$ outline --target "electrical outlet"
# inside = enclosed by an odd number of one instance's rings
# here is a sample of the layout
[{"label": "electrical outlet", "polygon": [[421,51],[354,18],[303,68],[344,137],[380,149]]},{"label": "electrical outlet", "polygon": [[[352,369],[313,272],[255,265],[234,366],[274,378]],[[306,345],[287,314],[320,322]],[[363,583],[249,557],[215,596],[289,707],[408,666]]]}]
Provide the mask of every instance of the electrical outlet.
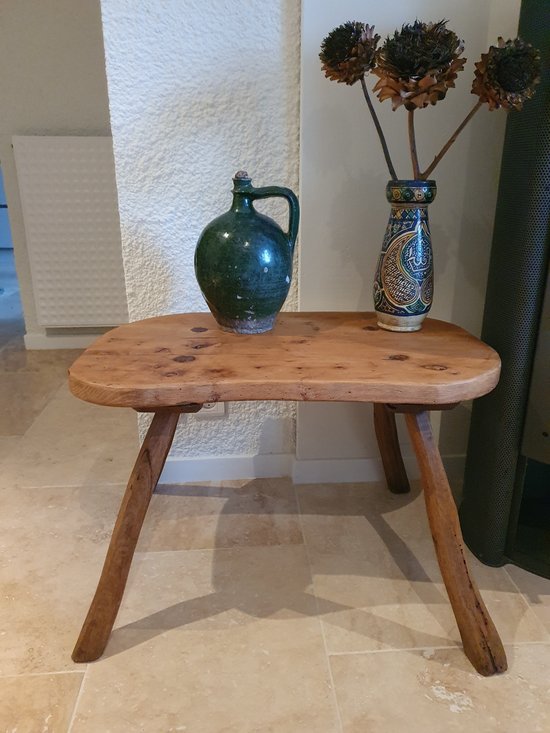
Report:
[{"label": "electrical outlet", "polygon": [[203,404],[203,407],[195,414],[200,418],[221,418],[225,417],[226,413],[226,409],[225,402],[208,402]]}]

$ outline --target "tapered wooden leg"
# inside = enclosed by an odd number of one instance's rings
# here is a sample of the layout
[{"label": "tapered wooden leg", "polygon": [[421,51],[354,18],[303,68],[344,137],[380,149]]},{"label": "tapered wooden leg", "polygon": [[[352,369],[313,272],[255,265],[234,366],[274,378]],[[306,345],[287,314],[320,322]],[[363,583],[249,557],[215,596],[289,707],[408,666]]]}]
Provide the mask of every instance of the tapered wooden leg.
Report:
[{"label": "tapered wooden leg", "polygon": [[410,486],[401,453],[395,420],[395,414],[387,408],[386,404],[374,403],[374,426],[386,478],[387,485],[390,491],[397,494],[410,492]]},{"label": "tapered wooden leg", "polygon": [[104,650],[116,618],[122,598],[134,552],[150,500],[161,473],[173,439],[179,416],[179,412],[159,412],[155,414],[136,461],[126,489],[115,525],[106,558],[98,586],[71,658],[76,662],[90,662],[100,657]]},{"label": "tapered wooden leg", "polygon": [[423,481],[427,513],[439,565],[461,636],[465,653],[478,673],[488,676],[507,670],[507,660],[500,638],[479,593],[477,586],[470,576],[466,560],[462,535],[454,502],[439,452],[433,438],[428,412],[406,413],[407,425],[418,460]]}]

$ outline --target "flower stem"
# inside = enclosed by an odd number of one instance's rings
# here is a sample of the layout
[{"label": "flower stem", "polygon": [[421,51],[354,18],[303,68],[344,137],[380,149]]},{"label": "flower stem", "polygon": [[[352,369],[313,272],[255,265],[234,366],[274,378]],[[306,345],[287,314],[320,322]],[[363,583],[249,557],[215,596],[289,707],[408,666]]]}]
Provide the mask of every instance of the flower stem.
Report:
[{"label": "flower stem", "polygon": [[483,100],[479,99],[472,109],[458,127],[438,154],[434,158],[432,162],[424,172],[420,174],[420,177],[425,180],[433,171],[464,128],[483,104]]},{"label": "flower stem", "polygon": [[417,153],[414,123],[414,109],[408,110],[408,121],[409,143],[412,163],[413,171],[413,178],[417,181],[420,177],[420,172]]},{"label": "flower stem", "polygon": [[361,84],[366,101],[379,137],[388,169],[392,180],[397,180],[397,175],[391,159],[384,135],[380,124],[368,92],[364,77],[361,77]]}]

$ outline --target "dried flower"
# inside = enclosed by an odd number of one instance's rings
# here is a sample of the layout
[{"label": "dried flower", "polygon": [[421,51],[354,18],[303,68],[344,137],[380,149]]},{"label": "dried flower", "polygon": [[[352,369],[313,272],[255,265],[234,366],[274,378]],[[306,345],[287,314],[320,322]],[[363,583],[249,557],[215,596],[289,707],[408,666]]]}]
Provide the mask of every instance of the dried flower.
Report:
[{"label": "dried flower", "polygon": [[514,108],[520,111],[525,100],[532,97],[535,91],[534,87],[540,80],[541,61],[539,52],[529,44],[518,38],[504,42],[503,38],[499,37],[497,46],[491,46],[486,54],[482,54],[480,61],[475,64],[476,69],[472,89],[472,94],[477,94],[482,102],[487,102],[490,110],[497,109],[501,107],[508,109]]},{"label": "dried flower", "polygon": [[381,36],[374,34],[374,26],[370,26],[360,22],[349,21],[336,28],[323,40],[319,56],[322,63],[322,68],[327,78],[350,85],[354,84],[374,67],[376,47]]},{"label": "dried flower", "polygon": [[385,137],[367,88],[365,76],[370,71],[379,77],[374,88],[380,101],[391,98],[393,110],[402,105],[408,110],[409,144],[414,178],[424,180],[428,178],[473,116],[486,102],[491,110],[499,107],[521,109],[524,101],[534,95],[536,85],[540,80],[541,63],[539,51],[519,38],[505,42],[500,36],[497,46],[491,46],[476,65],[472,93],[478,95],[479,99],[425,170],[420,169],[415,136],[414,111],[444,99],[449,88],[453,87],[459,71],[463,70],[466,59],[460,57],[464,48],[463,43],[454,32],[446,28],[446,19],[434,24],[417,21],[404,25],[377,50],[379,36],[374,34],[374,27],[358,22],[348,22],[335,28],[323,41],[320,56],[323,70],[328,78],[351,85],[360,80],[363,93],[378,134],[391,178],[397,181],[397,175],[391,159]]},{"label": "dried flower", "polygon": [[444,98],[448,89],[452,87],[459,71],[463,70],[466,59],[459,57],[464,48],[463,43],[454,32],[446,28],[447,21],[443,20],[437,23],[424,23],[417,20],[412,24],[403,25],[401,31],[395,31],[393,37],[388,37],[376,55],[376,66],[372,72],[380,77],[374,88],[378,95],[380,101],[391,98],[393,110],[403,104],[409,110],[426,107]]}]

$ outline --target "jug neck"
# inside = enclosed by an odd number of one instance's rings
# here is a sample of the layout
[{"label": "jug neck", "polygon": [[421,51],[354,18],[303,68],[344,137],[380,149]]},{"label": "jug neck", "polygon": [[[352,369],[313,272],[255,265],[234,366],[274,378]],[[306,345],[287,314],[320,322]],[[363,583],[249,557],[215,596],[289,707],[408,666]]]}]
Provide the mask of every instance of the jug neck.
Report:
[{"label": "jug neck", "polygon": [[251,179],[246,171],[238,171],[233,179],[233,203],[231,207],[231,211],[239,213],[252,213],[254,210],[252,204],[252,197],[253,189]]},{"label": "jug neck", "polygon": [[234,190],[233,193],[233,203],[232,201],[231,211],[238,213],[250,213],[254,212],[252,204],[252,199],[249,192],[243,192]]}]

